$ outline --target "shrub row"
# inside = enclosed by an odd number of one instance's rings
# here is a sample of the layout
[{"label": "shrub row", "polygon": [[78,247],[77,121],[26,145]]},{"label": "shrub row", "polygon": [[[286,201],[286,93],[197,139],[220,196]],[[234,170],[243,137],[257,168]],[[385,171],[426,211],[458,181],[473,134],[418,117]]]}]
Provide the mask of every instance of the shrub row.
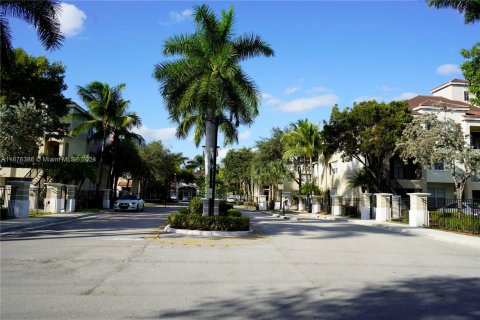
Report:
[{"label": "shrub row", "polygon": [[480,217],[474,215],[460,214],[460,217],[457,216],[457,212],[445,212],[438,210],[440,211],[433,211],[429,213],[430,223],[430,228],[436,228],[466,232],[476,234],[480,234]]},{"label": "shrub row", "polygon": [[172,228],[207,231],[248,231],[250,227],[249,222],[249,218],[245,217],[216,216],[204,216],[197,214],[192,214],[176,213],[168,216],[167,222]]}]

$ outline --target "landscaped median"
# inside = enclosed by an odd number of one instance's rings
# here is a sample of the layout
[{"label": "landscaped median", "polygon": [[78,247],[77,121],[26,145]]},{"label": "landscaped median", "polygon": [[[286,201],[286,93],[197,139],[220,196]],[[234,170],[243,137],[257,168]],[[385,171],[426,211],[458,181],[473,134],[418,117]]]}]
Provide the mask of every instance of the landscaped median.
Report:
[{"label": "landscaped median", "polygon": [[214,236],[245,236],[251,234],[250,225],[250,221],[248,217],[242,217],[240,211],[233,209],[229,206],[220,206],[222,209],[219,216],[204,216],[199,213],[203,209],[197,202],[199,201],[192,200],[188,209],[182,208],[179,212],[168,215],[167,226],[164,231],[178,233],[193,235]]}]

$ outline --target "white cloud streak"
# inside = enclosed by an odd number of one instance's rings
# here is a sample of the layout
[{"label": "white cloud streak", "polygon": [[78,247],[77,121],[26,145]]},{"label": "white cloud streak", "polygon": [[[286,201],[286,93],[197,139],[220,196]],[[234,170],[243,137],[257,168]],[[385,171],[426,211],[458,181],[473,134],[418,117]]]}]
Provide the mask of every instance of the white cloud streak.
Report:
[{"label": "white cloud streak", "polygon": [[461,74],[461,70],[459,66],[455,64],[445,64],[441,65],[437,68],[436,73],[440,75],[452,75]]},{"label": "white cloud streak", "polygon": [[338,103],[338,97],[333,94],[328,94],[326,95],[322,95],[309,98],[303,98],[292,100],[293,101],[282,102],[278,110],[284,112],[302,112],[311,110],[316,108],[325,107],[330,107]]},{"label": "white cloud streak", "polygon": [[331,93],[331,90],[325,87],[319,86],[315,86],[317,87],[313,87],[308,90],[307,93],[312,94],[316,94]]},{"label": "white cloud streak", "polygon": [[290,95],[298,91],[299,89],[300,91],[300,87],[296,86],[294,87],[290,87],[285,90],[284,94],[286,95]]},{"label": "white cloud streak", "polygon": [[155,129],[149,128],[145,126],[141,126],[140,128],[134,128],[134,132],[141,135],[147,142],[152,141],[159,140],[163,141],[172,140],[176,139],[175,132],[176,134],[176,128],[161,128]]},{"label": "white cloud streak", "polygon": [[251,130],[247,129],[247,130],[242,132],[238,134],[239,141],[247,140],[251,135]]},{"label": "white cloud streak", "polygon": [[414,97],[419,95],[418,93],[410,92],[406,92],[404,93],[403,93],[399,96],[392,98],[393,101],[408,100],[413,98]]},{"label": "white cloud streak", "polygon": [[68,38],[73,37],[82,32],[84,23],[88,16],[81,10],[72,4],[62,2],[60,5],[60,11],[58,15],[58,20],[60,23],[60,32]]},{"label": "white cloud streak", "polygon": [[162,25],[172,25],[181,23],[187,19],[189,19],[193,14],[193,10],[191,9],[186,9],[180,12],[172,11],[169,12],[169,20],[165,22],[161,22]]}]

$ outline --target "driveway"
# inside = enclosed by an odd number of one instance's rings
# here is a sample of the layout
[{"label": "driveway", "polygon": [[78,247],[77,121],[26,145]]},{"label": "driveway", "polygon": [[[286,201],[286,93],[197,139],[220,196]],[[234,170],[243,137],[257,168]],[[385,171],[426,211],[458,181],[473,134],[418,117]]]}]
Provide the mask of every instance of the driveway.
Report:
[{"label": "driveway", "polygon": [[344,221],[310,220],[295,222],[249,212],[257,235],[248,238],[232,239],[199,238],[160,233],[158,228],[174,208],[148,208],[142,213],[112,213],[30,231],[6,233],[1,239],[1,319],[297,319],[478,319],[480,315],[478,304],[480,288],[480,249],[452,244],[349,223]]}]

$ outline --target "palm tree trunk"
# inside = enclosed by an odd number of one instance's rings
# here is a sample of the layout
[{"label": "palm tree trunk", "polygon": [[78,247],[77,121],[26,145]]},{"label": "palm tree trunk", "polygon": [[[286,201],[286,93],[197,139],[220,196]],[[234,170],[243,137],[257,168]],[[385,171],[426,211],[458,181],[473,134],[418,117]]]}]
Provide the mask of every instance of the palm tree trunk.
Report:
[{"label": "palm tree trunk", "polygon": [[[211,192],[210,178],[212,171],[216,168],[212,168],[213,162],[213,157],[216,151],[215,141],[216,127],[213,121],[215,117],[215,109],[210,107],[208,108],[207,115],[206,127],[205,148],[205,193],[207,198],[212,197],[209,194],[209,190]],[[207,205],[210,206],[210,203]]]},{"label": "palm tree trunk", "polygon": [[100,158],[100,164],[99,168],[100,172],[99,173],[99,177],[98,182],[96,186],[96,194],[98,194],[100,187],[101,182],[103,177],[103,162],[105,146],[106,134],[104,134],[103,138],[101,151]]}]

